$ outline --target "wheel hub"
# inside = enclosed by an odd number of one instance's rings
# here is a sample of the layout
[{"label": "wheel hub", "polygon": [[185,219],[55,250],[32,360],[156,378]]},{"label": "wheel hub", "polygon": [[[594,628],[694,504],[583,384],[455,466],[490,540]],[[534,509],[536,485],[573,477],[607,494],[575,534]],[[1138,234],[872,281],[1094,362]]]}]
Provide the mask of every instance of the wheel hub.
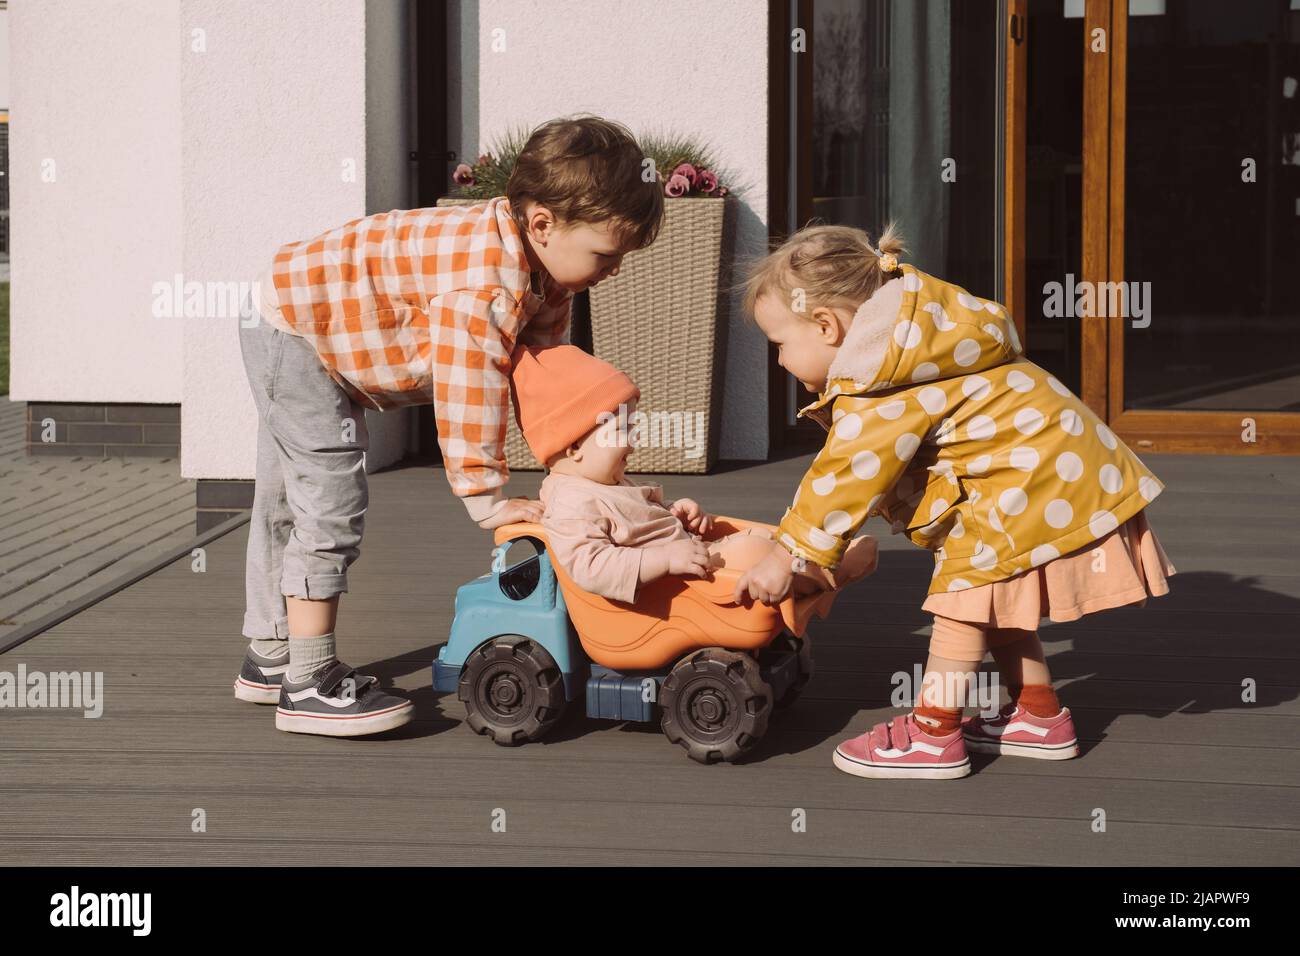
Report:
[{"label": "wheel hub", "polygon": [[689,712],[694,723],[702,730],[709,732],[717,731],[725,724],[727,716],[727,702],[715,688],[705,688],[693,695],[689,704]]},{"label": "wheel hub", "polygon": [[483,701],[493,711],[502,716],[514,715],[520,708],[525,696],[524,688],[518,675],[506,670],[500,670],[488,674],[483,684]]}]

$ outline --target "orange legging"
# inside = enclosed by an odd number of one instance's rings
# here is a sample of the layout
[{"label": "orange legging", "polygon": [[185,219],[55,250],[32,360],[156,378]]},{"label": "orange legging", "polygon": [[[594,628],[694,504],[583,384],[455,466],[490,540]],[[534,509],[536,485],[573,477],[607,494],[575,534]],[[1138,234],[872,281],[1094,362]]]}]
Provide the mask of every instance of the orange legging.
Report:
[{"label": "orange legging", "polygon": [[990,649],[1015,643],[1031,636],[1036,631],[1008,628],[995,628],[985,625],[959,621],[935,615],[930,644],[930,654],[955,661],[971,662],[978,666]]}]

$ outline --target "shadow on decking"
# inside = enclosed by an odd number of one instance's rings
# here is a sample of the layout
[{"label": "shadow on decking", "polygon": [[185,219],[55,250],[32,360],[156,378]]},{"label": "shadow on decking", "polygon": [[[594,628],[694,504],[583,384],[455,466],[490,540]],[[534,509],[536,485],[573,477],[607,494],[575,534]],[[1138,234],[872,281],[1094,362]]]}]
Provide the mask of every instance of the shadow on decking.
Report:
[{"label": "shadow on decking", "polygon": [[[1161,717],[1266,708],[1294,701],[1300,694],[1294,674],[1279,682],[1250,663],[1284,658],[1294,645],[1287,628],[1300,618],[1300,601],[1260,586],[1259,579],[1214,572],[1179,572],[1170,579],[1170,594],[1148,599],[1146,608],[1128,607],[1095,613],[1065,624],[1048,624],[1040,630],[1052,676],[1066,707],[1077,701],[1099,708],[1086,720],[1079,720],[1081,754],[1104,740],[1108,726],[1122,715]],[[840,598],[831,616],[812,626],[820,658],[826,639],[853,664],[854,652],[851,621],[872,615],[871,591],[886,584],[891,587],[927,577],[932,565],[926,554],[910,550],[889,552],[889,569]],[[427,684],[407,693],[422,720],[383,737],[401,739],[432,736],[458,727],[460,721],[443,716],[441,704],[446,697]],[[411,674],[424,679],[441,644],[432,645],[369,663],[362,668],[389,687]],[[819,723],[847,725],[864,705],[889,706],[889,683],[878,679],[863,685],[860,696],[823,700]],[[772,731],[742,763],[760,763],[775,756],[821,749],[836,740],[782,738],[780,714],[773,717]],[[586,719],[580,700],[573,703],[563,719],[541,745],[556,744],[615,729],[609,721]],[[1169,660],[1163,676],[1159,665],[1135,675],[1130,655],[1110,657],[1099,671],[1099,656],[1116,643],[1116,631],[1150,645],[1151,656]],[[1171,682],[1187,678],[1185,663],[1199,659],[1218,671],[1203,695],[1169,694],[1158,686],[1161,675]],[[1104,688],[1092,689],[1092,682],[1138,679],[1153,682],[1139,706],[1129,706]],[[1235,629],[1231,608],[1250,608],[1251,622],[1275,626]],[[616,728],[622,733],[659,734],[659,724],[627,722]],[[911,659],[924,663],[926,636],[918,633]],[[906,649],[897,653],[898,670],[910,672]],[[973,755],[975,770],[996,758]],[[1069,648],[1052,649],[1064,639]],[[982,670],[995,668],[987,658]],[[1246,698],[1248,679],[1253,697]],[[929,618],[917,622],[923,630]]]}]

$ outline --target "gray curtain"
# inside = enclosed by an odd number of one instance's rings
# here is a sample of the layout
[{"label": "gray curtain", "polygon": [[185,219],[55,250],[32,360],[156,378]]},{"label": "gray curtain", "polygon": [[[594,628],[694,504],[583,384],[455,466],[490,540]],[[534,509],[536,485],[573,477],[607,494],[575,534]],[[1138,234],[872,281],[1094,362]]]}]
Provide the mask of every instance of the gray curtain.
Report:
[{"label": "gray curtain", "polygon": [[[948,267],[948,241],[951,185],[940,180],[942,160],[951,156],[951,0],[890,0],[888,7],[889,64],[888,197],[882,214],[895,218],[910,249],[906,259],[924,271],[942,275]],[[961,176],[960,156],[957,160],[957,177]]]}]

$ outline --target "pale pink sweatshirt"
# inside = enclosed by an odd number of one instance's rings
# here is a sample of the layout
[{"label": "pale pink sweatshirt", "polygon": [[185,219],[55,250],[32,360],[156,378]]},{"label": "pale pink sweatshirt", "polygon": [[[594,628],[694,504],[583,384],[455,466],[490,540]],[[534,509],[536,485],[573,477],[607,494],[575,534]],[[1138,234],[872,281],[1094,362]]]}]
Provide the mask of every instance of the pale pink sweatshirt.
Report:
[{"label": "pale pink sweatshirt", "polygon": [[552,555],[580,588],[613,600],[635,601],[644,547],[693,537],[664,502],[660,484],[636,484],[623,477],[617,485],[602,484],[582,477],[550,472],[540,485],[539,498],[545,508],[543,522]]}]

